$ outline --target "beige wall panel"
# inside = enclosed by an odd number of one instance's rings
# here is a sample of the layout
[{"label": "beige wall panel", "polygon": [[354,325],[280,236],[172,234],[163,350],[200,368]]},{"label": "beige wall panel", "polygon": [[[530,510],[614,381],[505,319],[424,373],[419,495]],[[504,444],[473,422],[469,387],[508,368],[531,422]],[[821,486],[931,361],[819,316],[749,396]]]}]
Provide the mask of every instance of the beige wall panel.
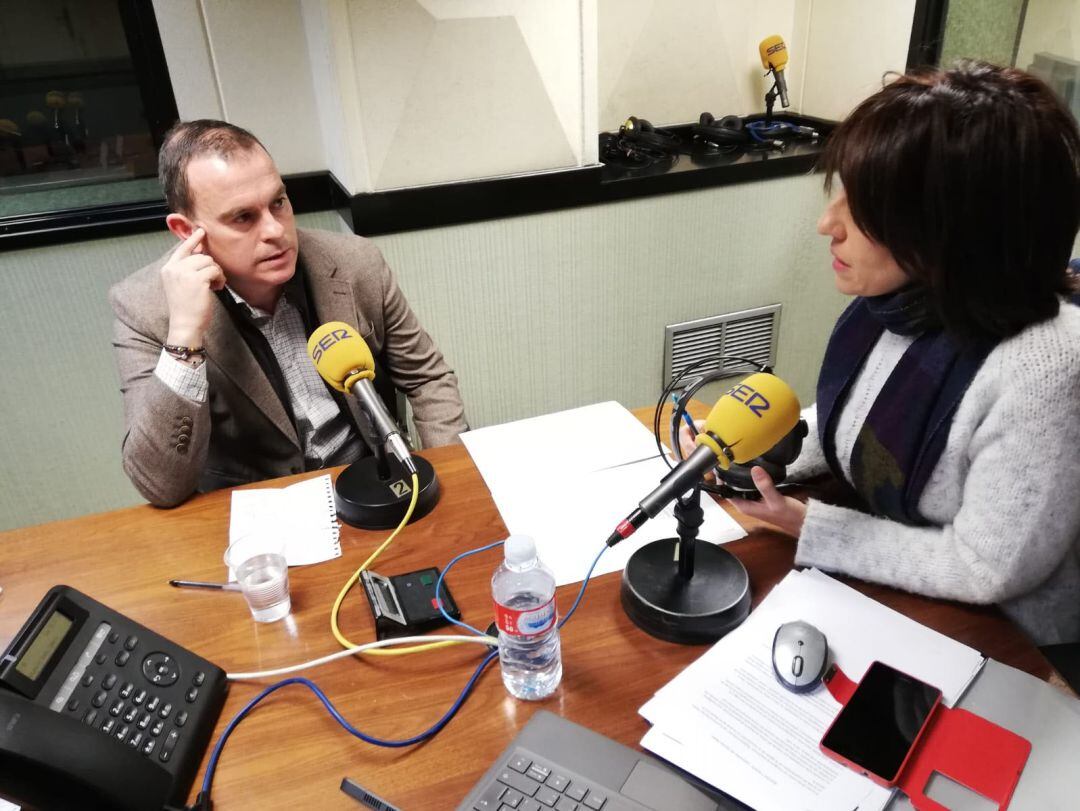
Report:
[{"label": "beige wall panel", "polygon": [[799,109],[798,85],[790,77],[799,75],[805,57],[796,45],[806,38],[795,31],[797,0],[771,0],[754,4],[726,0],[598,0],[598,67],[599,123],[602,130],[615,130],[630,114],[645,118],[658,125],[696,121],[703,110],[719,117],[730,114],[744,115],[764,110],[764,95],[770,84],[764,78],[757,46],[768,35],[781,34],[790,51],[789,88],[793,108]]},{"label": "beige wall panel", "polygon": [[1024,17],[1016,62],[1016,66],[1026,69],[1031,65],[1036,52],[1047,52],[1074,60],[1080,60],[1080,4],[1074,0],[1028,0]]},{"label": "beige wall panel", "polygon": [[381,3],[376,0],[353,0],[348,5],[353,55],[369,172],[376,190],[579,165],[581,151],[581,43],[577,3],[568,0],[527,6],[509,2],[458,4],[444,1]]},{"label": "beige wall panel", "polygon": [[904,72],[916,0],[892,0],[870,3],[860,0],[813,0],[810,10],[808,39],[801,108],[803,113],[829,119],[840,120],[862,100],[882,87],[882,76],[888,71]]},{"label": "beige wall panel", "polygon": [[207,32],[225,115],[229,121],[249,129],[267,146],[283,174],[321,170],[327,167],[316,104],[311,68],[299,0],[202,0]]},{"label": "beige wall panel", "polygon": [[408,297],[459,375],[471,425],[481,426],[609,399],[635,406],[653,402],[662,379],[663,326],[671,323],[778,302],[783,304],[778,370],[809,402],[827,335],[845,300],[833,289],[827,241],[815,233],[815,221],[824,202],[820,176],[785,179],[377,238]]},{"label": "beige wall panel", "polygon": [[201,7],[199,0],[154,0],[154,8],[178,113],[182,120],[205,118],[221,119],[224,115]]}]

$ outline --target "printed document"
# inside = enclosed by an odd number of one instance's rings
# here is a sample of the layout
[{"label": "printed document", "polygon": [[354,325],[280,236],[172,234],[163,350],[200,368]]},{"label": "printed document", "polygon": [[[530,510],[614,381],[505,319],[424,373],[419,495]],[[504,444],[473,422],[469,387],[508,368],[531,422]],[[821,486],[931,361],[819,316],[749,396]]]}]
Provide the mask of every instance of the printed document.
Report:
[{"label": "printed document", "polygon": [[[552,569],[558,585],[580,582],[612,531],[657,485],[670,468],[659,455],[653,435],[634,415],[616,402],[608,402],[466,432],[460,436],[483,477],[509,531],[534,537],[541,560]],[[631,554],[646,542],[675,536],[676,521],[671,508],[647,523],[630,538],[609,549],[601,558],[593,575],[621,570]],[[720,543],[743,537],[746,532],[706,493],[701,500],[706,520],[698,532],[701,541]]]},{"label": "printed document", "polygon": [[776,629],[783,623],[801,619],[814,625],[827,636],[831,658],[852,681],[858,681],[872,661],[879,660],[940,688],[947,706],[956,702],[986,661],[978,652],[917,623],[815,570],[790,573],[762,602],[742,626],[724,638],[663,688],[639,710],[653,725],[640,743],[646,748],[759,811],[774,809],[820,811],[839,808],[866,811],[884,808],[892,793],[822,754],[817,744],[841,707],[822,685],[808,694],[795,694],[780,686],[772,672],[771,645]]}]

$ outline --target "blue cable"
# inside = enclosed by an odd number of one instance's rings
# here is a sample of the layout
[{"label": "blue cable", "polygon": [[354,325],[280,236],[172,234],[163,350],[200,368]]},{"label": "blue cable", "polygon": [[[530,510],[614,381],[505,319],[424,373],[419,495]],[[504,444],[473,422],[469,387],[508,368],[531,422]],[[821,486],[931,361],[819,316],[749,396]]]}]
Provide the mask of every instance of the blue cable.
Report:
[{"label": "blue cable", "polygon": [[486,633],[466,623],[451,617],[445,610],[441,596],[443,581],[446,574],[459,560],[494,548],[503,544],[505,542],[500,540],[487,545],[467,551],[456,556],[448,563],[440,573],[436,583],[436,602],[439,609],[445,619],[453,624],[466,629],[480,636],[486,636]]},{"label": "blue cable", "polygon": [[[476,548],[460,554],[453,558],[441,571],[436,584],[436,601],[439,609],[445,619],[453,624],[467,629],[478,635],[487,635],[473,626],[452,617],[445,610],[441,596],[444,577],[457,562],[466,557],[483,552],[502,545],[505,541],[497,541],[482,547]],[[601,548],[588,570],[570,610],[557,624],[560,629],[568,621],[575,611],[583,598],[585,589],[600,558],[609,547],[605,544]]]},{"label": "blue cable", "polygon": [[208,798],[217,764],[225,743],[241,720],[260,702],[275,691],[292,684],[302,684],[314,692],[334,719],[350,734],[370,744],[391,748],[408,747],[433,737],[456,715],[485,669],[497,657],[497,651],[493,651],[482,660],[451,707],[432,727],[412,737],[401,740],[389,740],[367,735],[354,727],[343,717],[328,698],[314,682],[302,677],[292,677],[269,686],[255,697],[231,719],[219,738],[209,759],[203,781],[201,794]]},{"label": "blue cable", "polygon": [[594,559],[583,581],[576,598],[570,610],[562,619],[559,623],[560,630],[574,613],[582,599],[584,595],[585,589],[600,558],[609,547],[605,543]]},{"label": "blue cable", "polygon": [[[198,802],[208,801],[215,771],[222,751],[226,742],[240,722],[265,698],[280,689],[292,684],[300,684],[309,688],[319,699],[330,714],[347,732],[369,744],[390,748],[399,748],[411,746],[429,739],[439,732],[459,711],[486,667],[498,656],[498,650],[492,650],[482,660],[454,702],[444,715],[430,728],[412,737],[401,740],[383,739],[368,735],[353,727],[340,713],[328,698],[314,682],[304,677],[292,677],[269,686],[248,702],[229,722],[216,743],[208,761]],[[468,629],[479,635],[486,635],[472,626],[454,619],[447,614],[438,595],[441,590],[444,576],[458,560],[502,545],[504,541],[499,541],[459,554],[448,563],[441,573],[436,584],[437,603],[440,611],[447,620],[454,624]],[[585,589],[600,558],[608,548],[605,543],[592,562],[571,608],[558,624],[560,630],[575,612],[584,596]]]},{"label": "blue cable", "polygon": [[754,121],[746,123],[746,128],[754,139],[761,143],[775,138],[779,135],[794,129],[792,125],[786,122],[778,121],[767,122],[763,121]]}]

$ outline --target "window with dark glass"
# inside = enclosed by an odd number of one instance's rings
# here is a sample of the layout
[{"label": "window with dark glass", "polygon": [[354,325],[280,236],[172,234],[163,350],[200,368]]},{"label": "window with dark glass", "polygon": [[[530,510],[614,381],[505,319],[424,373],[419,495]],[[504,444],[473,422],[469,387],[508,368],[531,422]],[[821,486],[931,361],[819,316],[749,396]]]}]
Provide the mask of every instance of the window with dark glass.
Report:
[{"label": "window with dark glass", "polygon": [[155,179],[157,149],[164,133],[177,116],[150,0],[0,0],[0,218],[157,199],[161,196]]}]

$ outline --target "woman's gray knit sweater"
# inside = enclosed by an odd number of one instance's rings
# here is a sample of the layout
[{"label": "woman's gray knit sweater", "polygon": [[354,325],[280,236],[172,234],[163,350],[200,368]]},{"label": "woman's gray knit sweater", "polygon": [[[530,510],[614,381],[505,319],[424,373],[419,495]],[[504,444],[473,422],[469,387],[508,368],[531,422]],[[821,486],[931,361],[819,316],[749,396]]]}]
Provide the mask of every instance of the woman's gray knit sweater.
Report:
[{"label": "woman's gray knit sweater", "polygon": [[[1039,644],[1080,640],[1080,307],[1062,303],[1060,314],[1000,343],[986,359],[958,407],[945,448],[919,500],[920,513],[935,526],[914,527],[810,499],[798,545],[795,563],[841,573],[930,596],[979,604],[996,603]],[[858,432],[875,394],[902,353],[903,344],[880,340],[853,386],[837,423],[837,447],[850,449],[849,437]],[[812,426],[801,456],[788,472],[792,480],[828,471],[817,433],[815,406],[803,411]],[[847,473],[849,459],[841,462]]]}]

